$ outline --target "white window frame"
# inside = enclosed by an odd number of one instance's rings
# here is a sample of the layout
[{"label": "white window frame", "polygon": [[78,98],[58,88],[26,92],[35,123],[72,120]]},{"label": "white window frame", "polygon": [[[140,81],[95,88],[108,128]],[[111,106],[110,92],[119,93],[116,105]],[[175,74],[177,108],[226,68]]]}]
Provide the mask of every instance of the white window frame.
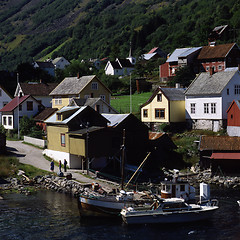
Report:
[{"label": "white window frame", "polygon": [[56,105],[62,105],[62,97],[56,97],[54,98],[55,104]]},{"label": "white window frame", "polygon": [[240,85],[234,85],[234,93],[235,95],[239,95],[240,93]]},{"label": "white window frame", "polygon": [[209,103],[204,103],[204,114],[209,114]]},{"label": "white window frame", "polygon": [[191,114],[195,114],[196,112],[196,103],[190,103],[190,110]]},{"label": "white window frame", "polygon": [[216,103],[211,103],[211,114],[216,114]]}]

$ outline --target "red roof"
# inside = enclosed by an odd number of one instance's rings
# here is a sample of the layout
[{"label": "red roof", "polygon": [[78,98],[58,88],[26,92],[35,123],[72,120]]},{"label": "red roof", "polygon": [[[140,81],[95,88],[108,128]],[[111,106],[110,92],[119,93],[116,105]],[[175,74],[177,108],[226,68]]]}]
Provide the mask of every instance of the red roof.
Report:
[{"label": "red roof", "polygon": [[155,132],[149,132],[149,138],[150,140],[154,140],[159,138],[163,136],[164,134],[165,133]]},{"label": "red roof", "polygon": [[156,47],[152,49],[147,53],[150,54],[156,52],[156,50],[159,48],[157,47]]},{"label": "red roof", "polygon": [[211,157],[209,158],[212,159],[239,159],[240,161],[240,153],[212,153]]},{"label": "red roof", "polygon": [[16,97],[10,102],[1,109],[0,112],[6,112],[13,111],[17,106],[23,102],[28,98],[30,97],[30,95],[26,95],[21,97],[19,98],[20,97]]}]

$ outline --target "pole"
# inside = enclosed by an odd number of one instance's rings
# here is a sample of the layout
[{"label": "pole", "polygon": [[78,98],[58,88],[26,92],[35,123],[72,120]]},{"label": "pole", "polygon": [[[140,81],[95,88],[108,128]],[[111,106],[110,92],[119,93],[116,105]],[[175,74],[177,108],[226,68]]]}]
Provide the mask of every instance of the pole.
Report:
[{"label": "pole", "polygon": [[152,152],[149,152],[143,161],[134,173],[126,185],[126,188],[136,174],[141,167],[147,159],[151,153]]},{"label": "pole", "polygon": [[123,191],[124,187],[124,178],[125,178],[124,174],[125,170],[125,129],[123,129],[123,137],[122,152],[121,167],[121,188]]},{"label": "pole", "polygon": [[88,126],[89,128],[89,123],[87,123],[87,134],[86,149],[86,154],[87,160],[86,158],[87,162],[86,161],[87,167],[86,165],[87,168],[87,175],[89,175],[89,145],[88,147],[89,143],[89,131]]},{"label": "pole", "polygon": [[130,113],[132,113],[132,92],[131,79],[131,72],[130,74]]},{"label": "pole", "polygon": [[[18,135],[18,139],[20,139],[19,123],[19,94],[18,92],[17,99],[18,106],[17,110],[18,114],[17,117],[17,121]],[[19,73],[17,73],[17,89],[19,85]]]}]

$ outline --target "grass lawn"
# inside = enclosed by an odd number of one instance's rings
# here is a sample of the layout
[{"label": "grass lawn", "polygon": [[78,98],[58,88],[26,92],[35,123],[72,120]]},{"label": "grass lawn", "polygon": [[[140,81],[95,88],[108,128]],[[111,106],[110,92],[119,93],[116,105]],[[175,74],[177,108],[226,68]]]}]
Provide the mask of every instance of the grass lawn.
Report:
[{"label": "grass lawn", "polygon": [[[112,96],[111,102],[111,106],[115,109],[120,113],[129,113],[130,111],[130,95],[124,95],[122,96]],[[132,113],[135,114],[139,113],[140,111],[140,106],[148,100],[152,94],[152,92],[148,92],[144,93],[138,94],[137,93],[132,95]]]}]

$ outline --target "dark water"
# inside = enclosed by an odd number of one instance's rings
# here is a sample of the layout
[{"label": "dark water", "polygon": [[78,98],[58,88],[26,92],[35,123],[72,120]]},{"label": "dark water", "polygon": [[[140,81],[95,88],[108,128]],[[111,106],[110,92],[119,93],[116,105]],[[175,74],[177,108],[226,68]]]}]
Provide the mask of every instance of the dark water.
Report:
[{"label": "dark water", "polygon": [[35,239],[39,240],[44,239],[70,239],[91,240],[104,239],[108,240],[113,239],[172,239],[229,239],[240,239],[240,209],[235,201],[240,199],[240,191],[225,191],[216,189],[211,191],[212,197],[218,197],[220,209],[215,213],[212,219],[205,222],[190,223],[186,224],[154,225],[127,226],[122,223],[121,219],[116,220],[96,219],[80,219],[76,198],[72,198],[66,195],[48,191],[39,192],[29,196],[18,194],[12,194],[4,195],[5,200],[0,200],[0,240],[9,240],[22,239],[30,240]]}]

